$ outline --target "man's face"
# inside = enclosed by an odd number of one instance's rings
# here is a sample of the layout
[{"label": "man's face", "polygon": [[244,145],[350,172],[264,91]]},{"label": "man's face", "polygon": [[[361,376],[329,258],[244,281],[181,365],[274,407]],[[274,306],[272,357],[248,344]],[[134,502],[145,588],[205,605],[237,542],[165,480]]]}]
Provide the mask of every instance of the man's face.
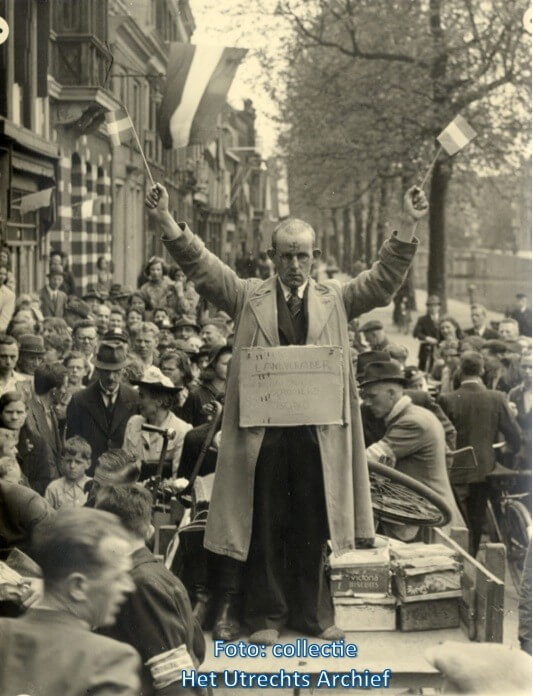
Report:
[{"label": "man's face", "polygon": [[25,374],[34,375],[36,369],[43,361],[43,355],[41,354],[22,352],[18,362],[20,370]]},{"label": "man's face", "polygon": [[105,564],[96,577],[86,576],[86,594],[88,613],[87,619],[93,628],[114,624],[119,609],[126,599],[128,594],[135,589],[130,573],[132,567],[131,556],[131,545],[122,538],[111,536],[102,540],[100,547],[100,555]]},{"label": "man's face", "polygon": [[531,387],[532,381],[532,360],[531,355],[527,356],[522,356],[520,363],[520,374],[522,379],[527,386]]},{"label": "man's face", "polygon": [[108,330],[111,311],[109,307],[104,304],[99,305],[95,314],[95,321],[98,332],[101,334],[105,333]]},{"label": "man's face", "polygon": [[124,329],[124,318],[120,313],[116,312],[112,312],[109,317],[109,329]]},{"label": "man's face", "polygon": [[14,369],[19,357],[19,350],[17,344],[11,344],[9,345],[0,345],[0,374],[7,375],[11,374]]},{"label": "man's face", "polygon": [[63,277],[61,274],[55,273],[50,273],[49,278],[49,284],[51,289],[54,290],[58,290],[61,285],[63,281]]},{"label": "man's face", "polygon": [[482,349],[482,353],[484,360],[484,366],[486,373],[497,369],[502,365],[499,355],[490,351],[486,349]]},{"label": "man's face", "polygon": [[217,327],[211,324],[206,324],[203,328],[200,335],[204,343],[208,348],[212,348],[222,343],[222,336],[219,331]]},{"label": "man's face", "polygon": [[280,280],[289,288],[296,288],[303,284],[309,277],[314,258],[313,253],[313,238],[310,231],[303,230],[299,231],[288,231],[278,234],[275,247],[271,257]]},{"label": "man's face", "polygon": [[161,372],[172,381],[174,385],[179,387],[184,386],[184,377],[183,373],[177,365],[177,362],[175,358],[169,358],[161,363],[160,368]]},{"label": "man's face", "polygon": [[514,323],[502,321],[499,326],[498,332],[501,339],[505,341],[513,341],[517,339],[519,335],[516,327]]},{"label": "man's face", "polygon": [[75,482],[80,481],[83,477],[91,462],[79,453],[67,453],[64,456],[62,462],[62,467],[65,478],[71,482]]},{"label": "man's face", "polygon": [[154,323],[162,322],[167,320],[170,318],[165,310],[160,308],[155,311],[153,318]]},{"label": "man's face", "polygon": [[11,430],[20,430],[25,421],[27,412],[23,401],[12,401],[6,405],[2,413],[2,421],[5,427]]},{"label": "man's face", "polygon": [[384,342],[385,338],[385,333],[384,329],[377,329],[365,332],[365,338],[369,345],[371,350],[375,350]]},{"label": "man's face", "polygon": [[85,369],[84,360],[76,358],[72,358],[66,367],[69,384],[76,386],[80,385],[82,381],[83,377],[85,373]]},{"label": "man's face", "polygon": [[138,335],[135,339],[135,350],[138,354],[143,360],[149,359],[153,354],[155,347],[155,338],[151,332],[143,332]]},{"label": "man's face", "polygon": [[187,340],[191,337],[196,334],[194,327],[188,326],[183,326],[176,329],[175,334],[177,338],[183,340]]},{"label": "man's face", "polygon": [[93,354],[96,347],[97,339],[97,334],[95,326],[87,327],[78,328],[74,337],[75,346],[78,351],[82,352],[85,356],[89,357]]},{"label": "man's face", "polygon": [[97,369],[97,375],[101,386],[105,392],[111,393],[118,389],[121,379],[123,370],[113,370]]},{"label": "man's face", "polygon": [[63,262],[62,259],[61,255],[56,253],[52,253],[50,256],[50,266],[61,266]]},{"label": "man's face", "polygon": [[363,395],[364,403],[368,406],[373,414],[377,418],[384,418],[391,410],[395,402],[395,392],[388,383],[377,383],[363,387]]},{"label": "man's face", "polygon": [[516,307],[521,311],[525,310],[527,307],[527,298],[525,297],[517,297],[516,300]]},{"label": "man's face", "polygon": [[485,322],[485,314],[482,310],[478,309],[472,309],[471,316],[473,327],[477,329],[483,326]]},{"label": "man's face", "polygon": [[214,371],[217,378],[226,381],[230,362],[232,357],[230,353],[223,353],[218,359],[215,365]]},{"label": "man's face", "polygon": [[439,316],[440,312],[440,305],[436,304],[432,304],[427,306],[427,312],[429,316],[435,320],[437,320]]},{"label": "man's face", "polygon": [[137,309],[141,314],[144,313],[145,309],[145,303],[142,297],[136,295],[131,298],[130,307],[130,308],[135,309]]}]

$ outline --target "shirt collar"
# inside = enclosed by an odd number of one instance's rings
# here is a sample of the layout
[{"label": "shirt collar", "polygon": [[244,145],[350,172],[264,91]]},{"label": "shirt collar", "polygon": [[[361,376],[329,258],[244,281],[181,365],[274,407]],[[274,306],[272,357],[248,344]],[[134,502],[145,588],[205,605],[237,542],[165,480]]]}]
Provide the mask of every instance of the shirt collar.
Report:
[{"label": "shirt collar", "polygon": [[396,403],[392,408],[388,414],[384,417],[384,421],[387,426],[395,417],[396,417],[408,406],[412,403],[410,397],[404,394]]},{"label": "shirt collar", "polygon": [[[278,276],[279,282],[283,292],[286,302],[291,294],[291,289],[281,281]],[[302,299],[309,281],[307,279],[303,284],[298,287],[297,292],[299,298]]]}]

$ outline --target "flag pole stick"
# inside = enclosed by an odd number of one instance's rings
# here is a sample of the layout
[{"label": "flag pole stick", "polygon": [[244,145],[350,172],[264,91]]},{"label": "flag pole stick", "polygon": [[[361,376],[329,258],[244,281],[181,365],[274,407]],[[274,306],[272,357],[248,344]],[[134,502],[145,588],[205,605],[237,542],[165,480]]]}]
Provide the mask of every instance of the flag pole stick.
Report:
[{"label": "flag pole stick", "polygon": [[147,161],[141,144],[133,122],[129,113],[126,106],[124,104],[124,108],[127,114],[131,124],[136,141],[142,158],[149,177],[152,185],[153,187],[155,184],[150,168]]},{"label": "flag pole stick", "polygon": [[442,150],[442,146],[439,145],[438,149],[425,174],[422,180],[418,186],[422,189],[427,181]]}]

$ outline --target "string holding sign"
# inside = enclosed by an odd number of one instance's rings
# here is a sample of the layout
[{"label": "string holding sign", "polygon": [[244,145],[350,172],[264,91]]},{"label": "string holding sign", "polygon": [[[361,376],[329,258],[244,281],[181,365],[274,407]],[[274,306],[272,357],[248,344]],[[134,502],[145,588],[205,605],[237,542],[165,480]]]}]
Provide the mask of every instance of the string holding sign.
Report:
[{"label": "string holding sign", "polygon": [[477,133],[461,115],[457,115],[439,135],[437,139],[439,146],[435,155],[419,185],[422,189],[427,181],[440,154],[443,151],[450,156],[454,155],[465,147],[476,137]]}]

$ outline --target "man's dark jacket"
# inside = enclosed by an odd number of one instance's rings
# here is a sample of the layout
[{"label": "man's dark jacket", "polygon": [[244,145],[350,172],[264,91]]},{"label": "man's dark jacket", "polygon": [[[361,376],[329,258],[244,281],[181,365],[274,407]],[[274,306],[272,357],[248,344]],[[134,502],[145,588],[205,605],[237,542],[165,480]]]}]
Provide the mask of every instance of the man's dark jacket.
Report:
[{"label": "man's dark jacket", "polygon": [[[133,552],[131,577],[136,587],[121,608],[114,625],[101,631],[110,637],[134,647],[140,654],[143,664],[153,657],[184,644],[197,669],[205,657],[205,643],[202,631],[193,615],[189,598],[184,586],[146,547]],[[156,692],[153,686],[152,674],[144,665],[141,672],[142,696],[151,696],[157,694],[163,696],[175,696],[191,693],[201,693],[201,689],[183,688],[177,682]]]},{"label": "man's dark jacket", "polygon": [[107,414],[102,397],[99,382],[95,382],[86,388],[74,394],[67,408],[67,438],[78,435],[86,439],[92,449],[92,466],[87,475],[93,475],[98,457],[109,449],[122,447],[126,425],[130,417],[138,412],[138,394],[131,386],[121,384],[118,393],[111,416]]},{"label": "man's dark jacket", "polygon": [[485,340],[489,340],[498,339],[499,335],[497,331],[493,329],[486,325],[481,335],[480,336],[474,327],[469,328],[464,331],[465,336],[478,336]]},{"label": "man's dark jacket", "polygon": [[457,429],[457,448],[473,446],[477,461],[477,470],[465,468],[469,466],[458,456],[450,473],[450,480],[455,484],[471,483],[484,481],[487,475],[494,469],[496,458],[492,445],[498,441],[501,433],[514,453],[519,450],[521,442],[520,431],[510,412],[505,395],[495,390],[490,390],[480,383],[469,382],[462,384],[458,390],[440,396],[438,402]]}]

